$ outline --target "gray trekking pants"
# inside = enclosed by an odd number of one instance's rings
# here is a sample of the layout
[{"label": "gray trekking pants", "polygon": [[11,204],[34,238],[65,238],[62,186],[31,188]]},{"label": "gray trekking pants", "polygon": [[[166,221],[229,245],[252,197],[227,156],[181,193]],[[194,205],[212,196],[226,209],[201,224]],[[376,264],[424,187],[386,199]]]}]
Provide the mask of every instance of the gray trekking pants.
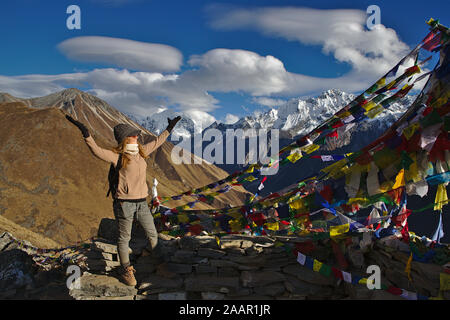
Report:
[{"label": "gray trekking pants", "polygon": [[117,244],[119,257],[121,265],[124,269],[130,265],[129,252],[129,242],[131,239],[131,235],[133,220],[136,216],[136,219],[142,226],[149,242],[146,248],[148,251],[152,252],[157,256],[161,256],[161,250],[159,245],[158,247],[158,234],[155,226],[153,217],[146,201],[134,202],[122,201],[115,199],[113,202],[113,209],[116,220],[118,224],[119,235]]}]

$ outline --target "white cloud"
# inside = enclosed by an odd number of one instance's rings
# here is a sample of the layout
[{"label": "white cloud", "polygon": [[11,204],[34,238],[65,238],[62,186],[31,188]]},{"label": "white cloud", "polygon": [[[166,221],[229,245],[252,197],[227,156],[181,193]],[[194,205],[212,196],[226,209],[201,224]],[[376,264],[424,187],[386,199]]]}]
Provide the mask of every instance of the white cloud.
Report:
[{"label": "white cloud", "polygon": [[239,117],[235,115],[231,114],[227,113],[225,119],[224,123],[227,124],[232,124],[236,123],[239,119]]},{"label": "white cloud", "polygon": [[134,70],[147,71],[157,71],[161,72],[170,71],[178,71],[183,62],[183,56],[179,50],[168,45],[142,42],[132,40],[116,38],[95,36],[82,36],[69,39],[64,41],[58,45],[59,50],[70,59],[79,61],[103,63]]},{"label": "white cloud", "polygon": [[215,117],[214,117],[208,113],[200,110],[196,110],[192,109],[194,110],[188,110],[184,111],[184,114],[188,116],[194,123],[198,130],[198,128],[204,129],[216,121]]},{"label": "white cloud", "polygon": [[[324,89],[336,86],[330,84],[342,85],[341,81],[345,80],[351,82],[346,89],[361,90],[368,81],[373,81],[394,66],[409,50],[408,46],[400,40],[395,31],[380,24],[372,30],[366,30],[365,25],[367,17],[366,12],[359,10],[326,10],[292,7],[283,7],[253,8],[249,9],[225,7],[221,5],[211,5],[207,10],[211,18],[210,25],[214,28],[220,30],[231,30],[252,29],[273,37],[279,37],[292,41],[297,41],[306,45],[320,45],[324,54],[333,54],[336,60],[350,64],[352,69],[346,76],[332,79],[326,79],[322,86],[315,84],[309,85],[310,89],[317,87]],[[301,81],[315,81],[319,79],[296,74],[292,74],[293,79]],[[308,91],[293,87],[300,93]],[[359,80],[365,80],[364,82],[358,84]]]},{"label": "white cloud", "polygon": [[251,100],[255,103],[258,104],[265,106],[272,107],[276,107],[284,104],[288,101],[287,100],[279,99],[275,99],[267,97],[255,97]]}]

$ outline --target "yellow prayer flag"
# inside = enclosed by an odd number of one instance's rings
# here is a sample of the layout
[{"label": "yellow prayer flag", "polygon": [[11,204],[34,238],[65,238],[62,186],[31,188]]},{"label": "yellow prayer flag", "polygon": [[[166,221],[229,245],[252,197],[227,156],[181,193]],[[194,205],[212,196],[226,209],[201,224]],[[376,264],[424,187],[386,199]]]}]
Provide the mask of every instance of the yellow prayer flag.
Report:
[{"label": "yellow prayer flag", "polygon": [[386,82],[386,77],[384,77],[382,78],[376,82],[376,83],[378,87],[382,87],[385,86]]},{"label": "yellow prayer flag", "polygon": [[403,133],[408,141],[414,134],[417,129],[421,127],[420,126],[418,123],[414,123],[404,129],[403,132]]},{"label": "yellow prayer flag", "polygon": [[265,223],[265,226],[268,230],[277,231],[279,230],[279,226],[278,222],[275,222],[271,223]]},{"label": "yellow prayer flag", "polygon": [[314,258],[313,265],[313,271],[318,272],[319,272],[320,268],[322,267],[322,263],[319,261],[315,259]]},{"label": "yellow prayer flag", "polygon": [[439,184],[437,190],[435,199],[434,210],[438,211],[442,209],[444,205],[448,204],[448,198],[446,188],[444,184]]},{"label": "yellow prayer flag", "polygon": [[252,165],[248,168],[246,168],[248,169],[243,172],[247,173],[252,173],[254,170],[254,165]]},{"label": "yellow prayer flag", "polygon": [[386,88],[389,89],[393,87],[396,83],[396,81],[394,80],[388,84]]},{"label": "yellow prayer flag", "polygon": [[242,226],[239,220],[230,220],[229,223],[230,227],[232,232],[237,232],[241,230],[242,228]]},{"label": "yellow prayer flag", "polygon": [[342,119],[349,117],[351,115],[352,115],[349,111],[345,111],[340,113],[339,112],[338,116],[341,120]]},{"label": "yellow prayer flag", "polygon": [[181,214],[179,215],[178,216],[178,221],[182,223],[187,223],[189,222],[189,218],[188,218],[187,214]]},{"label": "yellow prayer flag", "polygon": [[309,145],[303,148],[303,151],[307,153],[308,154],[309,154],[319,149],[320,147],[321,146],[314,144],[310,144],[312,145]]},{"label": "yellow prayer flag", "polygon": [[369,279],[365,278],[362,278],[357,282],[360,284],[366,285],[367,284],[367,280]]},{"label": "yellow prayer flag", "polygon": [[406,265],[405,269],[405,273],[407,274],[409,281],[412,281],[410,271],[411,273],[411,265],[413,257],[412,253],[411,253]]},{"label": "yellow prayer flag", "polygon": [[291,163],[295,163],[297,161],[301,158],[302,158],[302,156],[301,152],[294,152],[292,153],[288,156],[287,157]]},{"label": "yellow prayer flag", "polygon": [[372,101],[369,101],[367,104],[363,105],[363,107],[366,111],[367,112],[369,111],[376,106],[376,103]]},{"label": "yellow prayer flag", "polygon": [[350,224],[348,223],[346,224],[345,224],[337,226],[331,226],[330,229],[330,237],[335,237],[339,236],[348,232],[350,228]]},{"label": "yellow prayer flag", "polygon": [[292,202],[289,205],[291,209],[296,211],[298,212],[306,209],[305,204],[305,203],[304,199],[299,199],[299,200]]},{"label": "yellow prayer flag", "polygon": [[404,169],[401,169],[397,175],[395,181],[395,185],[394,183],[393,189],[396,189],[405,186],[405,184]]},{"label": "yellow prayer flag", "polygon": [[372,119],[379,115],[381,113],[385,110],[382,106],[379,104],[367,111],[365,113],[366,116]]}]

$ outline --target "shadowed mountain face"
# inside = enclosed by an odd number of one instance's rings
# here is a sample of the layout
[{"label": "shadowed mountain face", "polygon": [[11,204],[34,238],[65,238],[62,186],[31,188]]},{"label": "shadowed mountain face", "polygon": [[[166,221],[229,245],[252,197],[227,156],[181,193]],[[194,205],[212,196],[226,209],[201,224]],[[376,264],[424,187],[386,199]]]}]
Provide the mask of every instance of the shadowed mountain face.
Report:
[{"label": "shadowed mountain face", "polygon": [[[144,141],[150,141],[155,136],[100,99],[75,89],[68,89],[45,97],[29,99],[21,99],[5,94],[0,94],[0,173],[0,214],[14,222],[33,231],[41,234],[62,244],[70,244],[96,235],[99,223],[102,218],[113,217],[111,198],[106,198],[109,164],[95,157],[85,143],[79,130],[65,118],[66,112],[87,126],[99,146],[109,149],[115,146],[112,128],[119,123],[128,123],[144,131]],[[147,181],[151,189],[154,176],[158,181],[158,194],[162,196],[175,195],[226,177],[228,173],[209,163],[175,165],[171,160],[171,153],[173,146],[170,142],[165,142],[158,150],[151,154],[148,160]],[[240,186],[229,192],[221,195],[209,206],[203,203],[197,204],[195,208],[225,207],[227,204],[238,205],[243,203],[247,192]],[[194,199],[187,197],[181,200],[164,203],[170,207],[184,204]]]}]

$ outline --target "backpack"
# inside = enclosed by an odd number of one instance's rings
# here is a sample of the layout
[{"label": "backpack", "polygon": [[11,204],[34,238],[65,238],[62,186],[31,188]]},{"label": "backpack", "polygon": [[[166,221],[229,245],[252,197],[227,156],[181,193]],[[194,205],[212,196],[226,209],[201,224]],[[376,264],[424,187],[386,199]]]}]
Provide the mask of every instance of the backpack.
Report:
[{"label": "backpack", "polygon": [[117,189],[118,189],[119,172],[121,168],[122,162],[122,155],[120,152],[118,159],[118,161],[115,168],[114,168],[113,164],[110,165],[110,169],[108,175],[109,189],[106,196],[107,198],[111,192],[112,198],[116,198]]}]

